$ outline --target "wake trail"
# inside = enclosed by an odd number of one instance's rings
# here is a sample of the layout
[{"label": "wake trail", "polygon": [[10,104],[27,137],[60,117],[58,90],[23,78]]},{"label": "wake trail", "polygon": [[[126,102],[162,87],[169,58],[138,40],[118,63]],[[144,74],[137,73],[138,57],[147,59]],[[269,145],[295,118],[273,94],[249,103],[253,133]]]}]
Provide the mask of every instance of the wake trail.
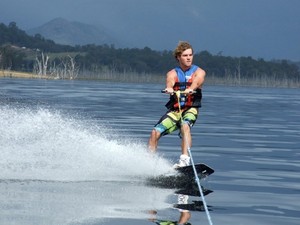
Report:
[{"label": "wake trail", "polygon": [[128,181],[166,173],[170,168],[170,163],[165,159],[159,156],[148,153],[145,144],[137,140],[122,137],[118,139],[117,131],[82,120],[60,112],[42,108],[33,110],[29,108],[16,108],[8,106],[0,106],[0,146],[1,150],[0,165],[1,170],[0,179],[39,180],[66,181],[91,181],[95,180],[108,181],[121,180]]}]

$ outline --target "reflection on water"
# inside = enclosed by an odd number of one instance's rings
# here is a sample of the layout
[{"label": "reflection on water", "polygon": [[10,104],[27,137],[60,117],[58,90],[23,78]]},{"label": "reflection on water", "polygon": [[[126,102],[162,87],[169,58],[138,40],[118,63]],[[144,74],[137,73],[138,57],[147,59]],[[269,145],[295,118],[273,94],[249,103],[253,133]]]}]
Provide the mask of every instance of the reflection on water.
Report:
[{"label": "reflection on water", "polygon": [[[163,209],[169,207],[169,205],[159,200],[165,200],[167,196],[171,193],[170,190],[161,190],[136,184],[132,184],[127,182],[56,182],[34,181],[3,181],[0,183],[1,191],[1,224],[9,224],[14,221],[17,224],[65,224],[74,223],[91,224],[110,218],[145,218],[147,210],[151,207],[158,209]],[[160,201],[154,201],[155,198]]]},{"label": "reflection on water", "polygon": [[[165,96],[160,93],[161,85],[120,84],[77,81],[51,81],[12,79],[0,79],[0,147],[1,151],[0,164],[0,224],[92,224],[150,225],[154,222],[179,221],[180,217],[187,218],[190,224],[208,224],[199,193],[184,192],[178,188],[165,188],[149,185],[146,180],[150,177],[168,174],[173,163],[178,158],[180,150],[180,141],[175,134],[161,139],[157,156],[149,155],[146,150],[146,143],[152,127],[164,110]],[[206,198],[214,224],[236,224],[251,225],[255,224],[294,225],[299,224],[300,190],[299,176],[300,120],[300,89],[272,89],[233,87],[205,87],[202,107],[199,119],[193,129],[193,142],[192,151],[195,162],[204,162],[215,168],[215,173],[206,180],[201,180],[201,185],[211,193]],[[188,194],[188,198],[180,198]]]},{"label": "reflection on water", "polygon": [[[101,182],[103,181],[77,182],[63,182],[23,180],[1,180],[0,185],[0,190],[1,224],[100,224],[104,221],[108,221],[112,218],[138,219],[148,221],[144,218],[151,218],[152,221],[162,221],[160,212],[173,208],[174,214],[177,212],[179,220],[187,222],[191,215],[189,211],[203,211],[203,205],[201,201],[188,202],[190,196],[181,194],[175,194],[174,189],[160,188],[146,185],[142,182],[114,181]],[[156,217],[158,213],[158,218],[154,218],[150,212],[155,212]]]}]

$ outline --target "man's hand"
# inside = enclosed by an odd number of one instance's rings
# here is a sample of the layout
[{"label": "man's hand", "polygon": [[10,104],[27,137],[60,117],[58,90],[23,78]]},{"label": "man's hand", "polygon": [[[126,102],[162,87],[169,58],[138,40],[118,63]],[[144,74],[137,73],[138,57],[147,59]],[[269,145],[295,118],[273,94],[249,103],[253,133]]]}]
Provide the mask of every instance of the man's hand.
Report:
[{"label": "man's hand", "polygon": [[189,88],[185,89],[186,90],[182,93],[186,95],[192,94],[195,92],[193,91],[195,90]]},{"label": "man's hand", "polygon": [[165,88],[165,93],[172,94],[170,95],[174,94],[174,89],[172,88]]}]

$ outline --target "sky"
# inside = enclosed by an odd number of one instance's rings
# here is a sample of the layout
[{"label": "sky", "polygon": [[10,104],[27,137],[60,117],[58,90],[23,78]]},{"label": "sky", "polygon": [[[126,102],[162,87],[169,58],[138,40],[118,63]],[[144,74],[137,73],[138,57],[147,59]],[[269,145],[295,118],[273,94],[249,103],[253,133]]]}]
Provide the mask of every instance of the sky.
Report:
[{"label": "sky", "polygon": [[294,61],[300,61],[300,0],[0,0],[0,22],[7,24],[14,21],[21,30],[26,30],[40,26],[53,19],[59,17],[72,21],[76,21],[97,26],[105,29],[117,36],[129,48],[135,47],[140,48],[149,47],[155,50],[173,50],[180,40],[189,41],[196,52],[207,50],[211,53],[234,57],[249,56],[258,59],[262,58],[266,60],[286,59]]}]

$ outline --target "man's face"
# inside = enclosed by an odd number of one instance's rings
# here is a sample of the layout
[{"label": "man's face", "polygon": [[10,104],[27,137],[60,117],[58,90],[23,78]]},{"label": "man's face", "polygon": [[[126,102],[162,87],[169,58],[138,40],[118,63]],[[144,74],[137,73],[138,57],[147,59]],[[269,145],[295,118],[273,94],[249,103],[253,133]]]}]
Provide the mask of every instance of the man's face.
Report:
[{"label": "man's face", "polygon": [[181,67],[190,67],[192,65],[193,61],[193,53],[192,49],[186,49],[186,50],[182,52],[181,56],[178,57],[178,60]]}]

